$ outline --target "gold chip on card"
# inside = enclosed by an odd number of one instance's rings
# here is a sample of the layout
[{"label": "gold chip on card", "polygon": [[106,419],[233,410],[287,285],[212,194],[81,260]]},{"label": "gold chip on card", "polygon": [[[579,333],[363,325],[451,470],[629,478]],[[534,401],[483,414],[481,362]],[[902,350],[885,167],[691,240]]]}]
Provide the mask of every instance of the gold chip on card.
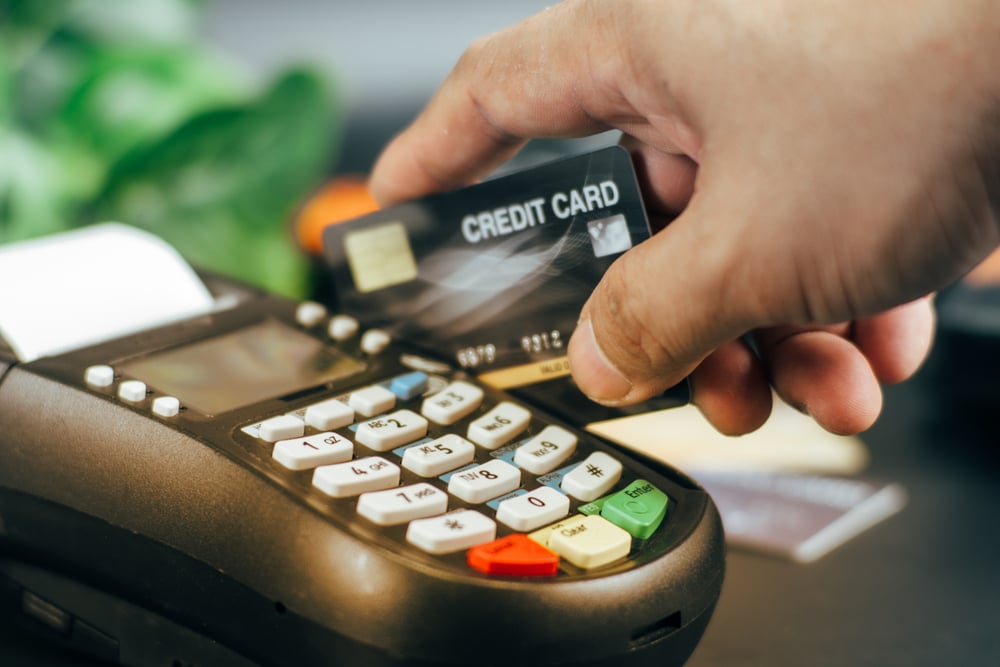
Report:
[{"label": "gold chip on card", "polygon": [[344,246],[355,287],[360,293],[369,293],[413,280],[419,275],[406,228],[399,221],[351,231],[344,237]]}]

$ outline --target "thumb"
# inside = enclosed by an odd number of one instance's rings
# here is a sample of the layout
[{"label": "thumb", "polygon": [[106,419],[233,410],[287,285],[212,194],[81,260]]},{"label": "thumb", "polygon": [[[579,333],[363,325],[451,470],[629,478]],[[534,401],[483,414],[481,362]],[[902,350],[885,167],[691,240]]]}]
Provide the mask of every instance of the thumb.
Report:
[{"label": "thumb", "polygon": [[573,376],[580,389],[593,400],[606,405],[628,405],[651,398],[684,378],[716,347],[739,336],[750,327],[742,313],[732,308],[726,297],[726,276],[731,270],[729,244],[705,238],[705,227],[698,224],[696,207],[694,200],[687,210],[665,229],[619,258],[608,270],[584,307],[577,327],[568,344],[568,354]]}]

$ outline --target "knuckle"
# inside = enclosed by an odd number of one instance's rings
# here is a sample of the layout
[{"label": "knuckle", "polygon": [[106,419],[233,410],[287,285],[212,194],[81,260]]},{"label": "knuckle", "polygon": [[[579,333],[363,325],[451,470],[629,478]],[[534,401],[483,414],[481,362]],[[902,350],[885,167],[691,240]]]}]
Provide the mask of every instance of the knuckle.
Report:
[{"label": "knuckle", "polygon": [[663,337],[660,329],[647,315],[642,306],[648,301],[644,282],[633,278],[633,269],[628,262],[619,261],[609,269],[598,292],[595,334],[605,354],[628,376],[638,379],[648,378],[674,366],[676,359]]},{"label": "knuckle", "polygon": [[498,52],[503,53],[503,47],[497,43],[500,35],[488,35],[479,38],[467,47],[460,57],[452,73],[449,83],[463,94],[469,107],[474,111],[476,131],[483,134],[492,143],[501,147],[513,146],[522,142],[524,138],[508,129],[517,122],[517,118],[512,116],[498,96],[498,91],[504,90],[502,83],[506,60],[495,57]]}]

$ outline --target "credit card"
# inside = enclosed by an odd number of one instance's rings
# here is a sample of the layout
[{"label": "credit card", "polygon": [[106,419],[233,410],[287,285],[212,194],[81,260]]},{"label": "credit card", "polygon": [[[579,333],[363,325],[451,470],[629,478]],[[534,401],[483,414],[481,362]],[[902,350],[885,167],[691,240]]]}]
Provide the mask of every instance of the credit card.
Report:
[{"label": "credit card", "polygon": [[323,246],[339,308],[369,327],[377,327],[437,355],[445,356],[497,387],[514,387],[568,375],[565,348],[585,302],[612,262],[651,235],[630,155],[616,146],[538,166],[447,193],[424,197],[325,228]]}]

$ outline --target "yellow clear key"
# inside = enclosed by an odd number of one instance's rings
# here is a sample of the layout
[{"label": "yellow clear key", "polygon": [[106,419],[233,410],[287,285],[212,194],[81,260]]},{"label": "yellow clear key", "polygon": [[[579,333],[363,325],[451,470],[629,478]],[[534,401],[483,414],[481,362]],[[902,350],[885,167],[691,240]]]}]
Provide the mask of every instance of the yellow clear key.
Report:
[{"label": "yellow clear key", "polygon": [[578,515],[530,534],[531,539],[541,543],[571,563],[583,569],[592,569],[618,560],[628,555],[631,547],[631,535],[602,517]]}]

